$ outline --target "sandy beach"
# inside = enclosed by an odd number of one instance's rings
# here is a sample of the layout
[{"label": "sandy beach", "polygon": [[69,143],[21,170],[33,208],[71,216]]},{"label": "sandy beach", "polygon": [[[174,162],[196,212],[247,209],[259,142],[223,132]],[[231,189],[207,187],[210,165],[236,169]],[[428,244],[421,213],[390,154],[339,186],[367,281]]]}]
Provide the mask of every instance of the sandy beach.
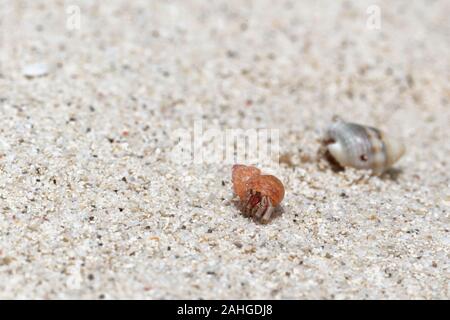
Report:
[{"label": "sandy beach", "polygon": [[[3,0],[0,10],[0,299],[450,299],[450,269],[450,1],[221,1],[124,1]],[[335,114],[347,120],[376,127],[404,139],[408,152],[385,174],[378,177],[351,168],[337,172],[316,158],[322,136]],[[234,162],[252,164],[278,177],[287,189],[280,214],[263,226],[241,215],[233,200],[231,169]],[[222,158],[206,131],[226,135],[228,131],[268,133],[272,153],[264,160],[252,158]]]}]

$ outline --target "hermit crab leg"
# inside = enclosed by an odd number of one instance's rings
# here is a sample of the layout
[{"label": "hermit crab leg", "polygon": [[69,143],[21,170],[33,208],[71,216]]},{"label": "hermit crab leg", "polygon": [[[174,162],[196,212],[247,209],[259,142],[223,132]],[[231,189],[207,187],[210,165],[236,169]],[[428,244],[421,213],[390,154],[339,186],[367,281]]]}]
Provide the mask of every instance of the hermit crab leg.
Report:
[{"label": "hermit crab leg", "polygon": [[269,221],[274,210],[274,208],[269,198],[268,203],[268,205],[264,215],[261,220],[264,222],[265,222]]},{"label": "hermit crab leg", "polygon": [[[259,219],[265,213],[268,208],[268,201],[267,197],[262,197],[261,201],[257,206],[258,209],[257,210],[255,214],[255,216]],[[270,204],[270,199],[269,202]]]},{"label": "hermit crab leg", "polygon": [[252,215],[257,211],[258,205],[259,204],[261,200],[261,196],[259,193],[252,190],[249,190],[245,200],[243,204],[243,211],[248,215]]}]

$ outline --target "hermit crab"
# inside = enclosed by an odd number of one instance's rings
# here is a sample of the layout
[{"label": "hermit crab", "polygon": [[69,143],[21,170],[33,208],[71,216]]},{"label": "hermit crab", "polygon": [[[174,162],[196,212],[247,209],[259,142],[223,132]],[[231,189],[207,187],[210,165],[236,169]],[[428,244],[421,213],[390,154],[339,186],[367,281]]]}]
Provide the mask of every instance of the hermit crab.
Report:
[{"label": "hermit crab", "polygon": [[323,141],[328,156],[329,156],[342,167],[352,167],[358,169],[370,169],[374,175],[380,175],[392,166],[396,162],[400,159],[405,152],[405,144],[399,139],[389,135],[373,127],[347,122],[336,116],[328,129],[326,135]]},{"label": "hermit crab", "polygon": [[232,169],[232,179],[234,192],[239,197],[240,201],[239,205],[240,209],[244,215],[252,217],[263,223],[267,223],[270,219],[275,209],[281,202],[283,200],[285,191],[282,183],[279,179],[272,175],[263,175],[257,167],[235,164]]}]

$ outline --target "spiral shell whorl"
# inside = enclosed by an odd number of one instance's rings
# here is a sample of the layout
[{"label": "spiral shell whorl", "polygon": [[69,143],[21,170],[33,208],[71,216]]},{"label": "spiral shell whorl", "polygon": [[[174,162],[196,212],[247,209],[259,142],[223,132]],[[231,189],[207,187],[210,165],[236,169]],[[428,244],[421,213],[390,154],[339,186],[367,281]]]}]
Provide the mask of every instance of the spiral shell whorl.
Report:
[{"label": "spiral shell whorl", "polygon": [[399,140],[389,136],[383,132],[375,128],[338,120],[329,127],[326,138],[328,150],[334,159],[343,167],[352,167],[358,169],[371,169],[374,174],[378,175],[382,173],[398,160],[405,152],[404,144]]},{"label": "spiral shell whorl", "polygon": [[247,183],[250,178],[261,175],[261,171],[257,168],[252,166],[248,166],[236,164],[232,169],[232,179],[234,192],[238,195],[241,200],[245,198],[247,189]]}]

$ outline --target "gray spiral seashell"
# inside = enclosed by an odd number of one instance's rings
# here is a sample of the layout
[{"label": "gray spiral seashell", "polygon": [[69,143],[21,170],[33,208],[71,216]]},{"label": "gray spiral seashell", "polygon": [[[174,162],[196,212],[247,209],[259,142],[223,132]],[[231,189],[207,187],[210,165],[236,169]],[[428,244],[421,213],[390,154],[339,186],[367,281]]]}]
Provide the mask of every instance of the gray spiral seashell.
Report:
[{"label": "gray spiral seashell", "polygon": [[332,125],[328,128],[325,143],[328,152],[341,167],[352,167],[358,169],[372,170],[374,175],[380,175],[400,159],[405,152],[405,145],[401,140],[388,135],[382,131],[372,127],[346,122],[339,118],[336,118]]}]

